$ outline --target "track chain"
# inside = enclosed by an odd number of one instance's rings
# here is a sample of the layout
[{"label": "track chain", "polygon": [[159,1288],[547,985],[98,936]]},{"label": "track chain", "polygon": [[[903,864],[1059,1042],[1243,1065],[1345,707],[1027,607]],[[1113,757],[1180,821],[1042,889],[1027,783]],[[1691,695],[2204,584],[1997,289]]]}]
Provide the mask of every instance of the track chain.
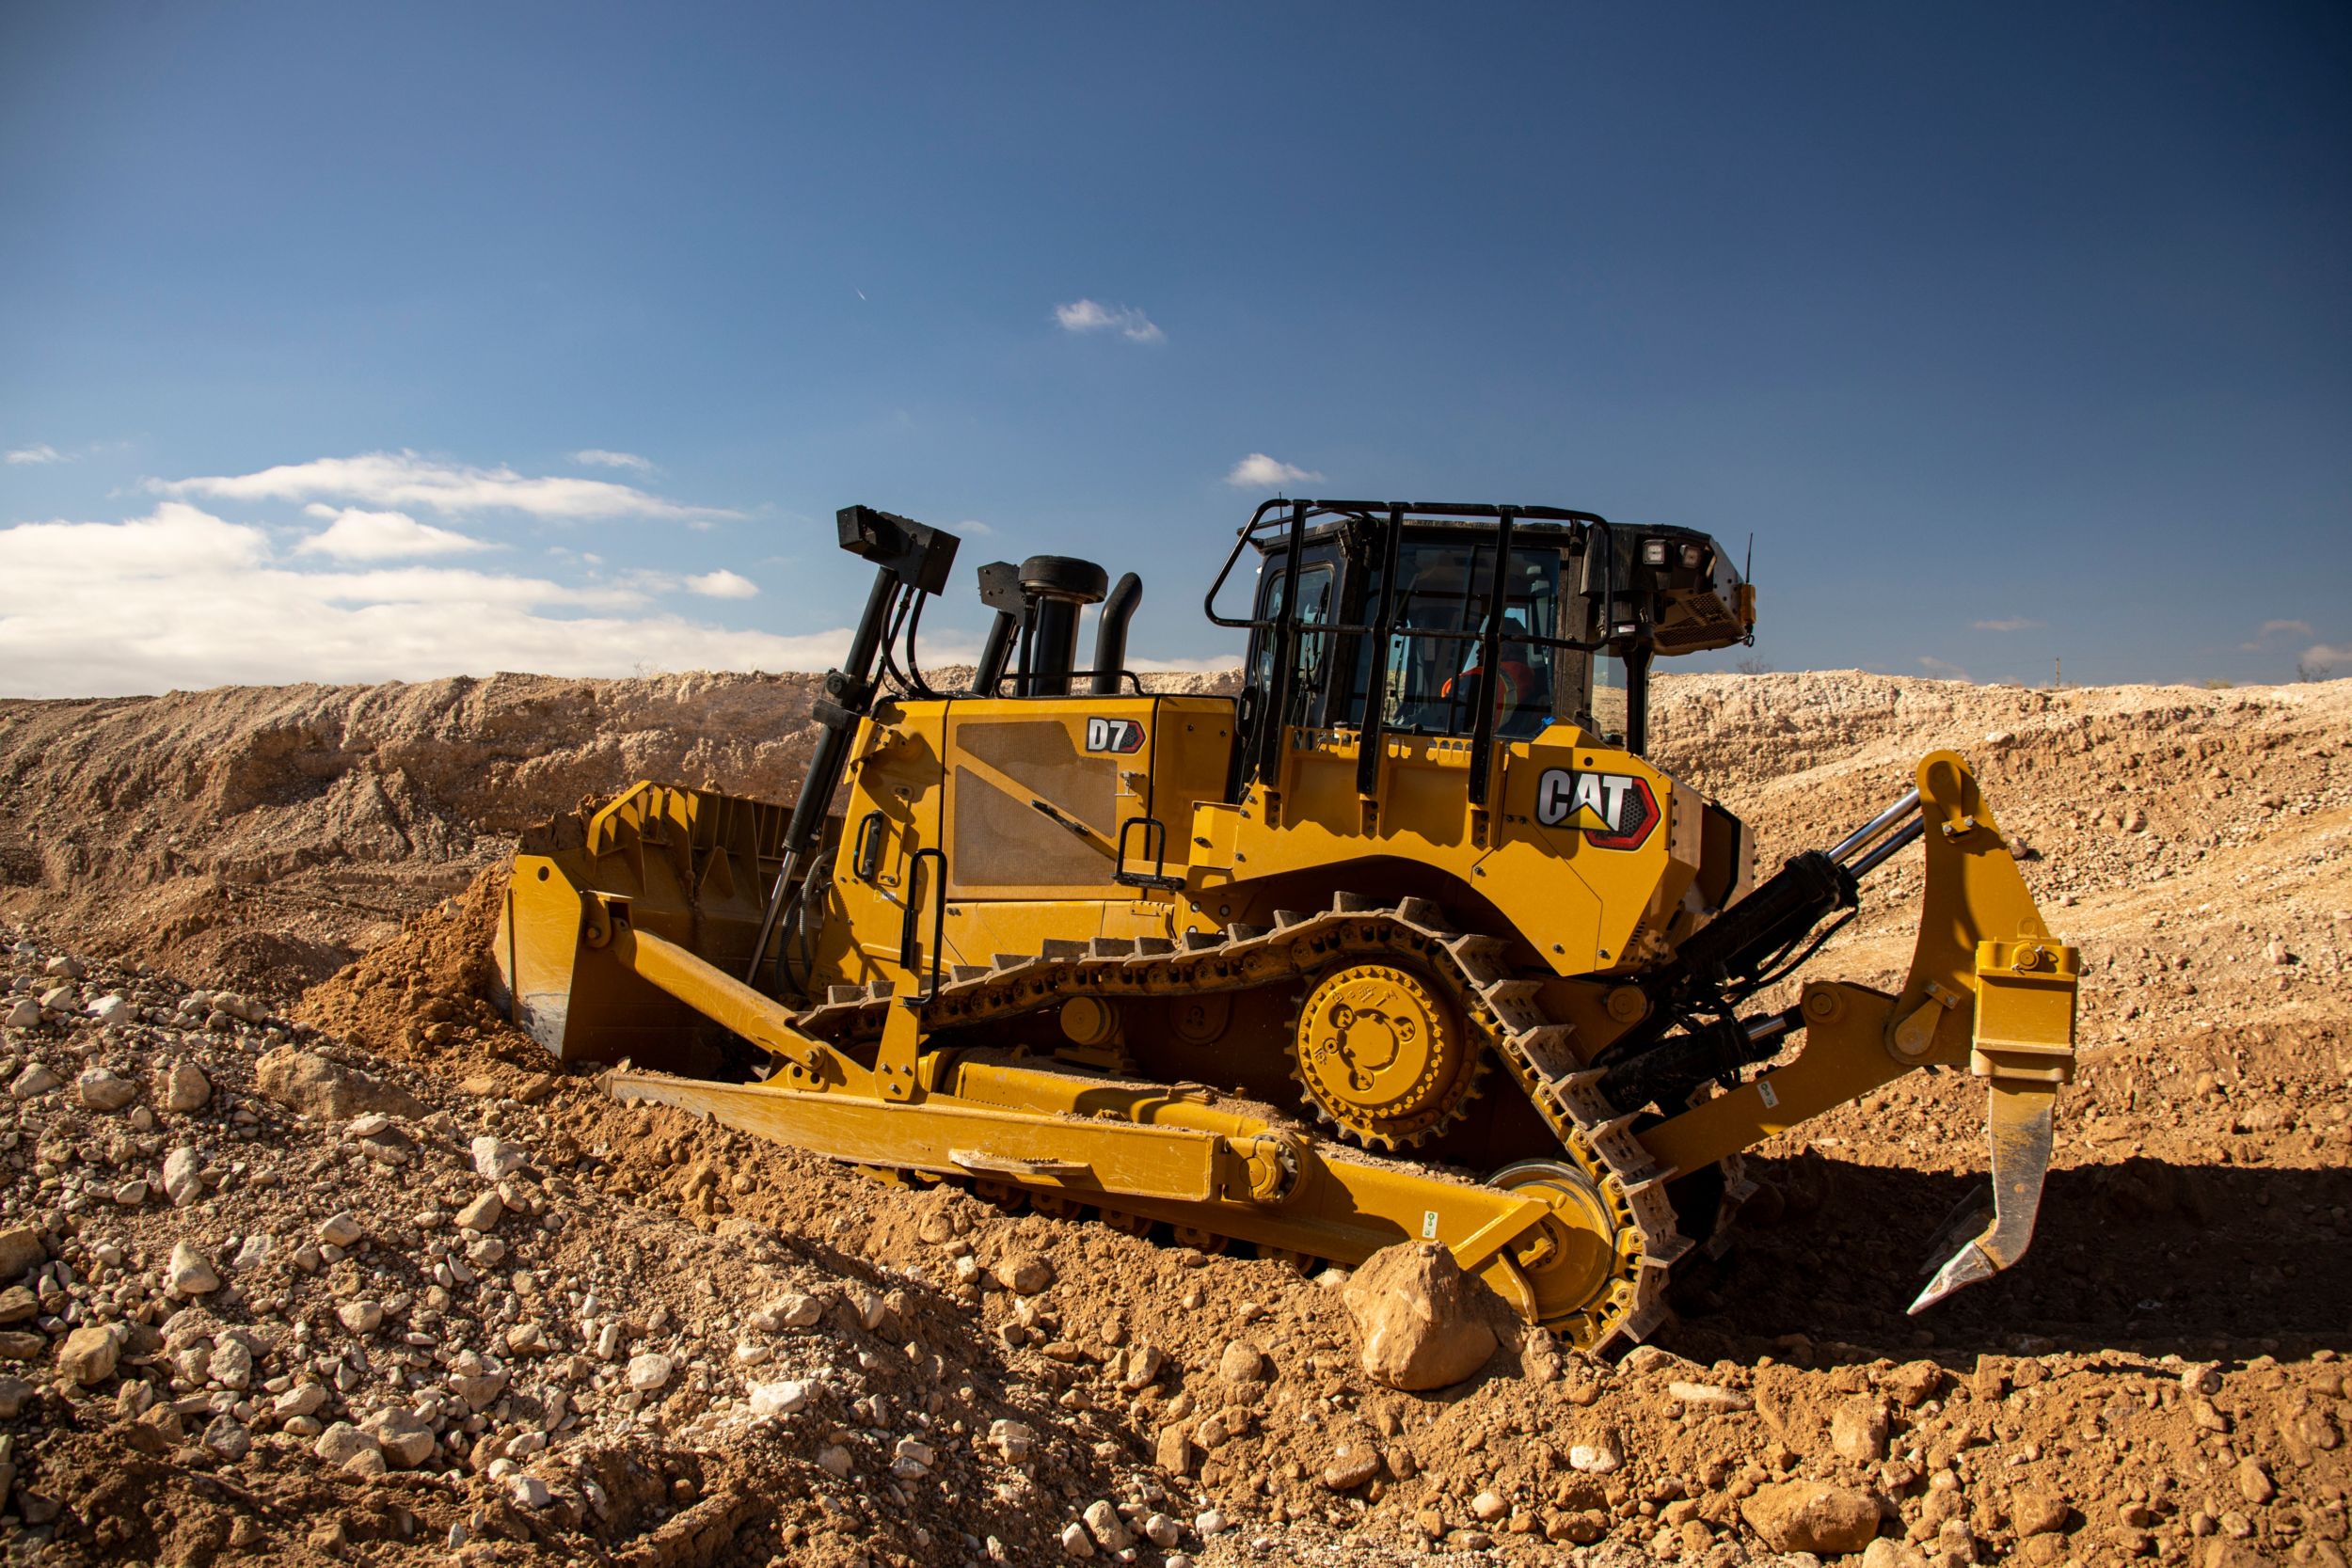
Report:
[{"label": "track chain", "polygon": [[[1272,928],[1230,925],[1221,936],[1190,931],[1182,938],[1048,941],[1038,955],[998,955],[992,966],[955,965],[923,1010],[926,1033],[1041,1011],[1073,996],[1145,999],[1292,984],[1339,962],[1413,960],[1448,990],[1476,1037],[1493,1051],[1560,1141],[1563,1150],[1594,1179],[1618,1223],[1638,1237],[1638,1246],[1620,1246],[1620,1272],[1611,1301],[1579,1340],[1598,1351],[1620,1336],[1638,1342],[1664,1320],[1667,1275],[1692,1246],[1678,1231],[1663,1176],[1629,1130],[1633,1117],[1616,1113],[1598,1092],[1599,1072],[1584,1069],[1573,1048],[1574,1025],[1547,1017],[1539,1003],[1543,981],[1516,975],[1504,963],[1502,940],[1453,931],[1433,901],[1408,897],[1387,905],[1365,895],[1343,893],[1322,912],[1277,911]],[[825,1002],[794,1015],[797,1027],[841,1041],[880,1032],[894,992],[888,982],[832,988]]]}]

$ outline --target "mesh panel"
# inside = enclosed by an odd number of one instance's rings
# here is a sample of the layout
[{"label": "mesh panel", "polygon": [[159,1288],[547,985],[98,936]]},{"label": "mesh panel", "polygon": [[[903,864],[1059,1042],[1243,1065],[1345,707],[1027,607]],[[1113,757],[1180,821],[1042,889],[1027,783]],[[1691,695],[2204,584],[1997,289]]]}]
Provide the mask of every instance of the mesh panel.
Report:
[{"label": "mesh panel", "polygon": [[955,746],[1025,787],[1027,794],[1012,795],[968,768],[958,767],[955,779],[951,870],[957,889],[1106,884],[1116,868],[1107,853],[1029,803],[1041,799],[1063,816],[1084,823],[1107,839],[1116,837],[1117,763],[1109,757],[1089,758],[1077,750],[1071,730],[1060,722],[1016,721],[961,723],[955,731]]}]

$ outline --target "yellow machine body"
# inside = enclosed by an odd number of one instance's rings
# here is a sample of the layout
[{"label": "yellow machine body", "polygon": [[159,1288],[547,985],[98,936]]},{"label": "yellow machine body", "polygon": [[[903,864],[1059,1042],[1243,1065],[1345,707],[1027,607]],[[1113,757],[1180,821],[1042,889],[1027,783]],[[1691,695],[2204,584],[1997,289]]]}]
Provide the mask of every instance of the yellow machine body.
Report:
[{"label": "yellow machine body", "polygon": [[1988,1080],[1994,1201],[1921,1302],[2010,1264],[2025,1248],[2049,1153],[2053,1098],[2072,1070],[2077,955],[2049,933],[1963,759],[1943,752],[1920,763],[1914,795],[1839,850],[1902,816],[1926,847],[1925,901],[1911,974],[1896,996],[1836,981],[1807,984],[1796,1007],[1751,1024],[1756,1048],[1625,1103],[1625,1056],[1657,1050],[1683,954],[1787,890],[1756,888],[1748,837],[1730,815],[1638,753],[1575,721],[1479,739],[1296,723],[1245,767],[1246,717],[1230,697],[1137,693],[882,700],[843,732],[840,810],[784,925],[761,942],[794,863],[786,806],[647,783],[527,840],[516,858],[496,954],[513,1016],[562,1060],[615,1064],[613,1093],[682,1106],[817,1153],[1184,1238],[1351,1264],[1397,1241],[1437,1242],[1528,1317],[1588,1346],[1645,1336],[1662,1317],[1666,1273],[1737,1206],[1739,1151],[1924,1064],[1961,1066]]},{"label": "yellow machine body", "polygon": [[[1469,746],[1446,737],[1393,736],[1386,744],[1374,796],[1357,794],[1358,738],[1348,732],[1292,731],[1279,789],[1251,784],[1236,804],[1221,800],[1232,757],[1233,705],[1229,698],[1167,697],[902,702],[865,727],[855,752],[815,985],[920,987],[932,961],[930,904],[941,896],[935,849],[946,857],[942,964],[987,965],[997,953],[1044,953],[1046,942],[1177,936],[1271,921],[1276,909],[1366,882],[1444,895],[1449,911],[1478,910],[1478,928],[1518,936],[1555,975],[1591,975],[1666,955],[1672,942],[1747,888],[1752,865],[1742,847],[1718,840],[1712,901],[1698,893],[1708,837],[1702,799],[1642,760],[1565,725],[1501,745],[1495,810],[1474,810],[1468,800]],[[1541,796],[1549,775],[1593,779],[1601,809],[1569,800],[1549,826]],[[1644,802],[1639,832],[1615,836],[1603,814],[1612,799]],[[1180,881],[1174,889],[1120,884],[1120,872]],[[1089,749],[1089,732],[1135,750]]]}]

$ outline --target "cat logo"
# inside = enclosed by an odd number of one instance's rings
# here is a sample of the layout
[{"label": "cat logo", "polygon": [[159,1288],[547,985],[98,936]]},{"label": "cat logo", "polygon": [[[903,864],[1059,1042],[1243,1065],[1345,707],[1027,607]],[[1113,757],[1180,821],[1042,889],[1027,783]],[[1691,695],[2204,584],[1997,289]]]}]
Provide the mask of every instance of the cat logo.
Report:
[{"label": "cat logo", "polygon": [[1132,754],[1142,750],[1146,732],[1140,723],[1130,720],[1089,717],[1086,721],[1086,752]]},{"label": "cat logo", "polygon": [[1623,850],[1639,848],[1662,817],[1648,783],[1637,776],[1579,772],[1556,768],[1541,774],[1536,792],[1536,818],[1542,826],[1584,832],[1587,843],[1597,848]]}]

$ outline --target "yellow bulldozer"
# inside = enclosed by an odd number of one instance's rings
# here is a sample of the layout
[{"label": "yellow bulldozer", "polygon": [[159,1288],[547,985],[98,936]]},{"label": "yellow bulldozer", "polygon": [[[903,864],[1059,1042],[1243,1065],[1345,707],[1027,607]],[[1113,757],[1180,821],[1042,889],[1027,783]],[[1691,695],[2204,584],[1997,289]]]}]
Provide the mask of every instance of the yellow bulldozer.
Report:
[{"label": "yellow bulldozer", "polygon": [[[615,1096],[667,1104],[901,1180],[962,1182],[985,1197],[1220,1249],[1350,1265],[1402,1241],[1436,1242],[1530,1321],[1595,1351],[1655,1331],[1676,1263],[1719,1237],[1746,1191],[1740,1150],[1922,1066],[1963,1066],[1989,1084],[1991,1194],[1953,1214],[1914,1311],[2015,1262],[2028,1243],[2052,1146],[2054,1096],[2073,1069],[2077,953],[2051,937],[1965,762],[1947,751],[1922,759],[1913,789],[1843,840],[1755,881],[1752,837],[1735,815],[1646,760],[1653,659],[1750,640],[1755,591],[1706,534],[1554,507],[1273,499],[1244,524],[1204,602],[1211,622],[1248,636],[1237,696],[1153,693],[1124,664],[1140,581],[1059,556],[980,567],[980,598],[995,614],[968,683],[935,690],[917,663],[921,607],[946,589],[959,541],[945,531],[864,506],[838,514],[839,544],[876,570],[845,664],[825,677],[806,781],[789,805],[648,782],[525,839],[497,937],[503,1005],[560,1060],[608,1064]],[[1916,948],[1899,993],[1811,978],[1786,1007],[1759,1005],[1854,911],[1862,879],[1917,842],[1927,863]],[[1081,610],[1099,604],[1090,669],[1078,668]]]}]

